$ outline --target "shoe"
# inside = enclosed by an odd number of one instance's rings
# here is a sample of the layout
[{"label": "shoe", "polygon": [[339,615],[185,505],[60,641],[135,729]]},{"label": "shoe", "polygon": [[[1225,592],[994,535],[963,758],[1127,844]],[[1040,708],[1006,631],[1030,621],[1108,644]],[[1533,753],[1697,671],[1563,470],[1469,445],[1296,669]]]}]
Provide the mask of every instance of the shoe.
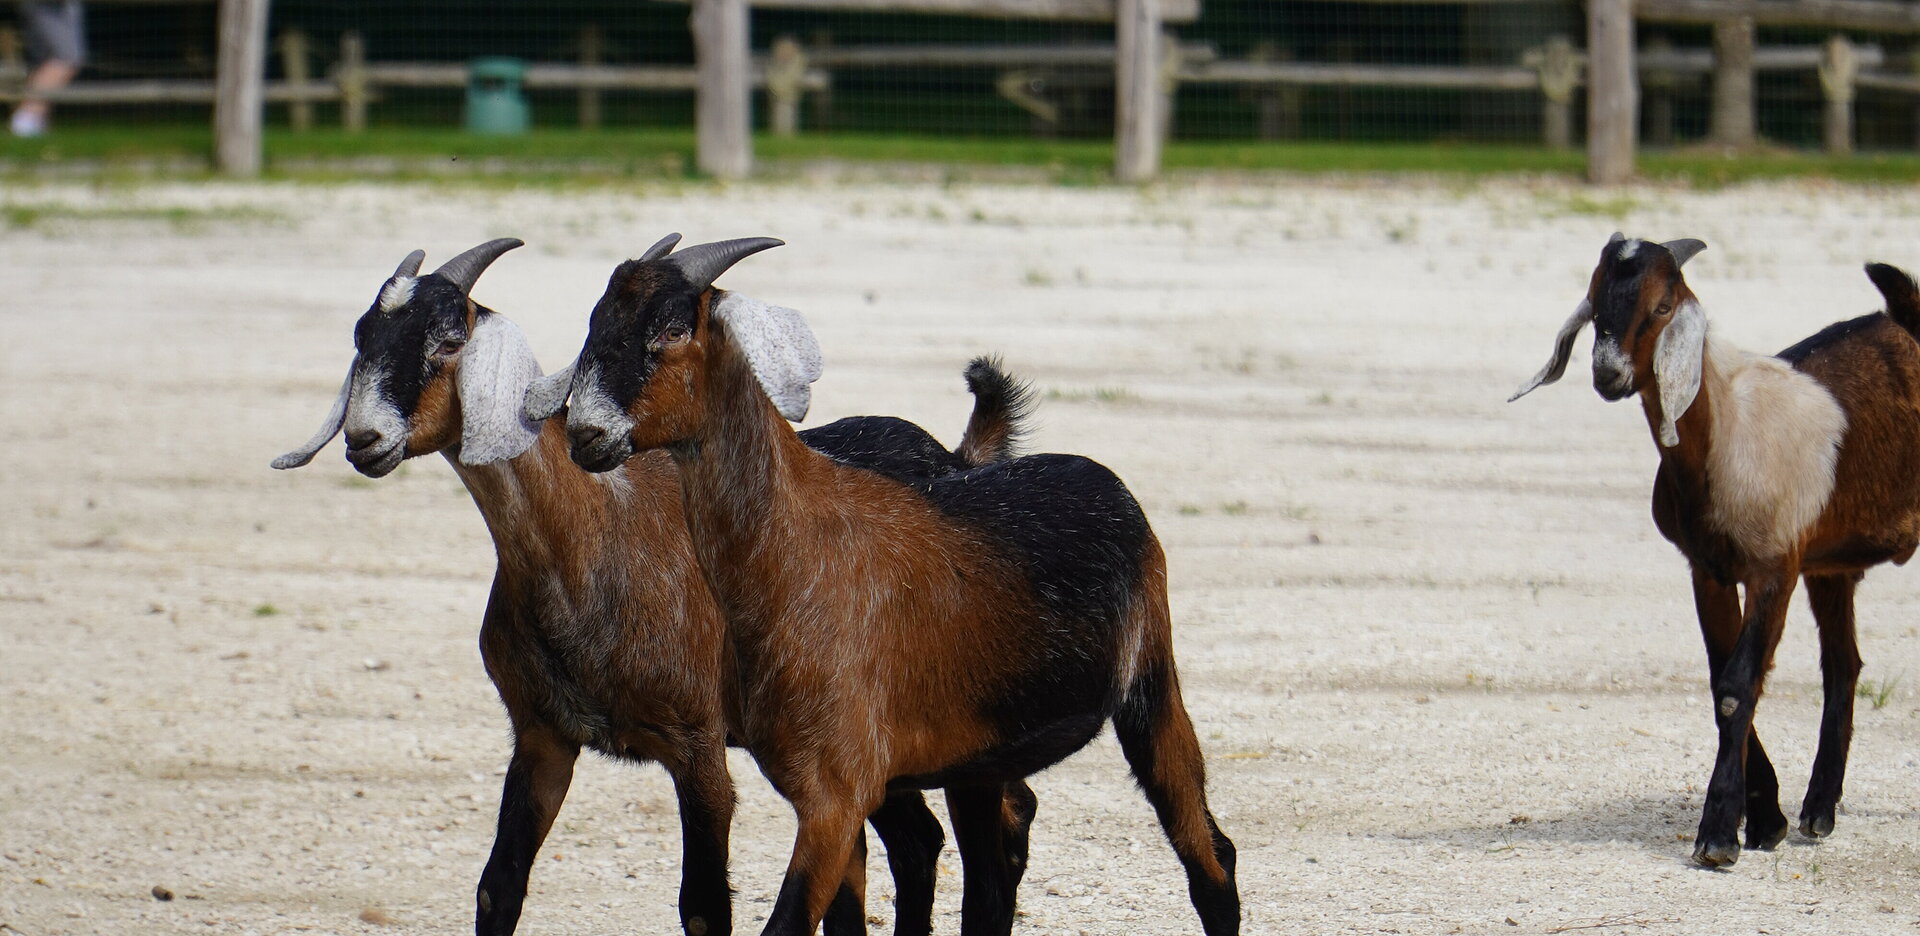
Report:
[{"label": "shoe", "polygon": [[25,110],[16,110],[11,117],[10,128],[13,136],[23,138],[34,138],[44,136],[48,130],[46,116]]}]

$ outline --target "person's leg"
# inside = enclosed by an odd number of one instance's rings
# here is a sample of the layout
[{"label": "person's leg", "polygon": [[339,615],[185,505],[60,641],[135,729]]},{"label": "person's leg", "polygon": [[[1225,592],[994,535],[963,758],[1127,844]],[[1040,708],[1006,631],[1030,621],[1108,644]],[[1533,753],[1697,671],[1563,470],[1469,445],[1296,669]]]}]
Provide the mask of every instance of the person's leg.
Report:
[{"label": "person's leg", "polygon": [[85,60],[84,19],[80,0],[57,0],[57,2],[30,2],[19,5],[28,60],[35,63],[28,76],[26,87],[28,95],[14,111],[10,123],[13,134],[33,137],[45,131],[50,111],[50,102],[34,92],[44,93],[64,87],[74,79]]}]

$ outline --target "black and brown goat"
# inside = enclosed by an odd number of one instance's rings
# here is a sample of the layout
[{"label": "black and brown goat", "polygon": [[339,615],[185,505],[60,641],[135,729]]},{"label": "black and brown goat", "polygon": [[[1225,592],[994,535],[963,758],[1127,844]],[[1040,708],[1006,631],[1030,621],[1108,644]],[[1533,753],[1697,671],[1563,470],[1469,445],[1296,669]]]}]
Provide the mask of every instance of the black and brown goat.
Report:
[{"label": "black and brown goat", "polygon": [[[582,746],[619,759],[661,762],[675,782],[683,829],[684,866],[679,908],[684,929],[693,936],[716,936],[732,929],[726,853],[734,795],[723,752],[737,717],[737,697],[720,614],[694,558],[682,514],[677,470],[665,454],[631,460],[616,474],[592,476],[570,462],[562,420],[525,421],[522,401],[540,369],[516,325],[468,298],[475,281],[488,264],[521,242],[509,239],[482,244],[423,277],[417,251],[388,279],[355,330],[356,358],[327,422],[306,446],[274,462],[279,469],[304,465],[344,427],[350,463],[368,476],[383,477],[407,458],[443,451],[479,507],[496,547],[498,565],[480,639],[483,658],[511,720],[516,741],[501,800],[498,833],[477,892],[477,933],[510,934],[521,912],[533,859],[562,803]],[[956,454],[906,420],[854,417],[803,434],[808,443],[836,457],[910,475],[949,473],[1006,457],[1024,405],[997,373],[981,385],[968,435]],[[886,844],[897,885],[896,933],[929,933],[941,828],[917,792],[881,803],[871,820]],[[828,923],[835,933],[864,933],[863,850]],[[1031,793],[1011,788],[997,830],[1024,856],[1026,825],[1034,813]],[[664,256],[674,244],[666,240],[649,253]]]},{"label": "black and brown goat", "polygon": [[628,261],[617,269],[597,306],[573,379],[568,428],[575,460],[594,472],[616,469],[635,453],[667,448],[681,468],[683,497],[695,551],[724,611],[741,678],[745,745],[798,814],[796,847],[765,933],[810,934],[829,907],[865,815],[896,790],[945,787],[964,862],[963,933],[1007,933],[1018,871],[990,841],[968,852],[969,834],[996,834],[1003,789],[1081,749],[1112,720],[1125,756],[1187,871],[1191,898],[1208,934],[1237,933],[1240,917],[1233,848],[1206,806],[1203,756],[1181,698],[1173,653],[1164,555],[1140,507],[1113,473],[1082,456],[1036,455],[928,480],[838,462],[807,449],[775,407],[788,390],[776,361],[783,349],[812,341],[796,321],[774,329],[711,282],[736,261],[781,242],[760,238],[703,245],[661,259]]},{"label": "black and brown goat", "polygon": [[1803,835],[1830,835],[1841,794],[1851,734],[1855,685],[1861,666],[1855,631],[1854,592],[1865,571],[1884,562],[1905,563],[1920,541],[1920,344],[1920,296],[1908,275],[1891,266],[1870,263],[1866,272],[1885,297],[1887,311],[1837,323],[1770,358],[1740,351],[1710,336],[1706,319],[1680,268],[1706,245],[1694,239],[1657,244],[1615,234],[1603,251],[1582,304],[1560,330],[1552,360],[1513,399],[1562,376],[1579,329],[1594,324],[1593,386],[1609,402],[1639,394],[1661,456],[1652,496],[1654,522],[1691,563],[1695,605],[1707,649],[1720,744],[1692,857],[1706,866],[1731,865],[1739,856],[1738,826],[1744,812],[1747,848],[1770,849],[1788,834],[1776,774],[1753,727],[1754,710],[1779,641],[1796,579],[1804,578],[1819,633],[1825,697],[1819,744],[1799,823]]}]

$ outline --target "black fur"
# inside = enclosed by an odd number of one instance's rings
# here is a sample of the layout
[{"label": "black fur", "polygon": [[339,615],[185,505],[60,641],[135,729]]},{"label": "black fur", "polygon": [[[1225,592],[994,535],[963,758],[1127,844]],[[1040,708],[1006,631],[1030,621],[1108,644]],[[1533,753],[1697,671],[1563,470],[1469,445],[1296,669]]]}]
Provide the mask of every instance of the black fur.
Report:
[{"label": "black fur", "polygon": [[1893,320],[1910,333],[1920,337],[1920,290],[1910,276],[1898,268],[1883,263],[1868,263],[1865,268],[1867,275],[1882,294],[1887,306],[1886,311]]},{"label": "black fur", "polygon": [[[381,310],[379,297],[355,325],[354,346],[364,365],[370,365],[384,375],[383,385],[386,395],[404,417],[413,413],[425,387],[439,370],[434,351],[444,342],[463,344],[468,338],[467,318],[468,300],[459,288],[435,273],[417,277],[410,302],[391,312]],[[478,315],[491,314],[490,310],[476,307]]]}]

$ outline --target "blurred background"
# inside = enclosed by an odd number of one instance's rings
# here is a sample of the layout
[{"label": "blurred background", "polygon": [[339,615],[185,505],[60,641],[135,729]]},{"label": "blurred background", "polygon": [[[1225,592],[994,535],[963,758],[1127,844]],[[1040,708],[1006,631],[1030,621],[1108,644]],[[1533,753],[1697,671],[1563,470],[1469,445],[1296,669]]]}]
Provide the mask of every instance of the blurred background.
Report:
[{"label": "blurred background", "polygon": [[[658,2],[623,0],[388,0],[382,3],[306,0],[94,0],[85,4],[88,58],[77,82],[54,93],[58,133],[32,144],[10,139],[0,155],[19,163],[107,157],[199,157],[205,153],[225,14],[259,35],[266,160],[439,155],[446,151],[557,159],[640,160],[649,169],[744,174],[745,166],[693,159],[700,52],[688,20],[699,7],[740,15],[744,27],[714,40],[745,43],[746,57],[718,63],[747,71],[743,116],[759,155],[1108,165],[1130,65],[1114,12],[1144,9],[1155,42],[1136,57],[1157,100],[1142,104],[1172,166],[1316,168],[1317,161],[1358,160],[1358,167],[1458,160],[1549,170],[1576,168],[1587,136],[1589,6],[1575,0],[1339,0],[809,0]],[[1914,68],[1920,8],[1902,0],[1814,3],[1803,0],[1604,0],[1631,12],[1639,146],[1656,157],[1710,144],[1717,154],[1909,154],[1920,140],[1920,76]],[[0,5],[0,99],[19,101],[29,66],[15,4]]]}]

